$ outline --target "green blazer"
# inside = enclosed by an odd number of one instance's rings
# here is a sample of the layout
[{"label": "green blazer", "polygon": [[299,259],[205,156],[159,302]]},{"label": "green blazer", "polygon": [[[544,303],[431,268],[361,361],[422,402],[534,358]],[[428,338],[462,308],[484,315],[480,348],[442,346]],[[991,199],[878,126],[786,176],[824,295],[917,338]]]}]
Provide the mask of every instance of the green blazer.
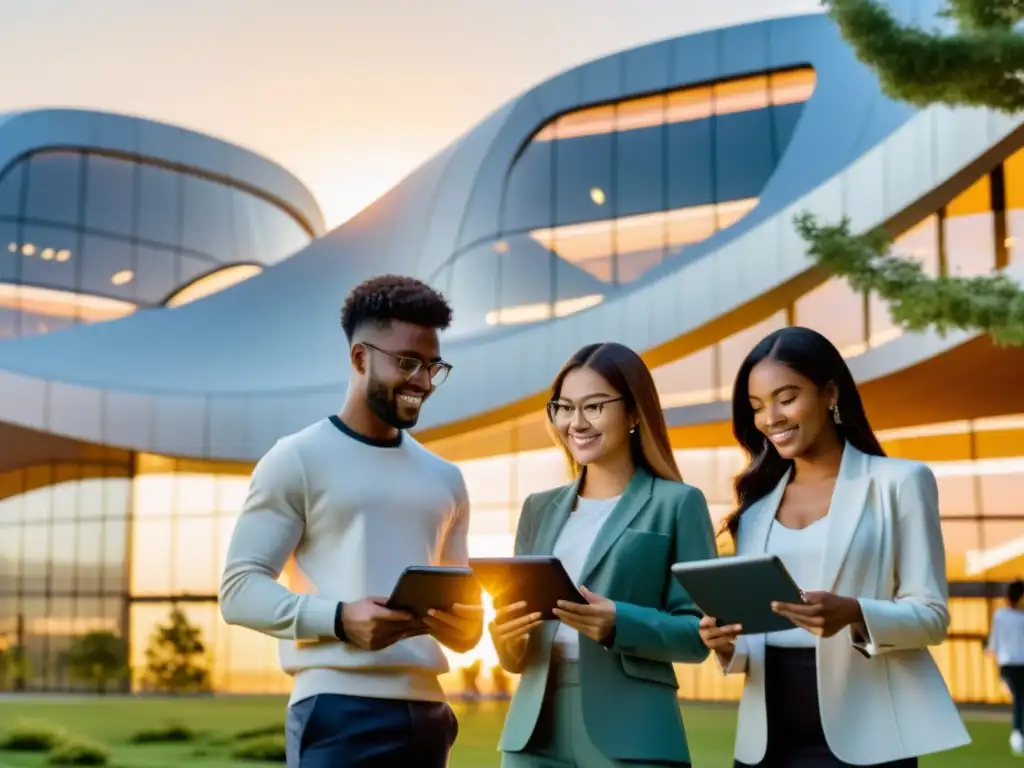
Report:
[{"label": "green blazer", "polygon": [[[671,662],[701,663],[710,654],[698,635],[700,612],[669,570],[674,562],[716,558],[714,535],[705,497],[698,489],[682,483],[660,479],[638,469],[596,539],[581,571],[581,583],[616,602],[616,628],[608,648],[580,635],[579,672],[585,727],[592,742],[610,759],[679,762],[691,761],[677,698],[678,682]],[[498,747],[504,752],[524,751],[535,729],[548,682],[552,646],[559,622],[551,621],[532,633],[521,661],[499,654],[503,667],[522,676],[511,704]],[[515,540],[515,554],[551,554],[559,534],[574,505],[582,475],[574,484],[529,496],[524,503]]]}]

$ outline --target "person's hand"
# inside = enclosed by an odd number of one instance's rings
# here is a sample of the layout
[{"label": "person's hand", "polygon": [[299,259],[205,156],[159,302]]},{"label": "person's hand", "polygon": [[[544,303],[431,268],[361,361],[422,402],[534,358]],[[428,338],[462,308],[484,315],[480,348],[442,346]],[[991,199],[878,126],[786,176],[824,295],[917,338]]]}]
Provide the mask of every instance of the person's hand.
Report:
[{"label": "person's hand", "polygon": [[788,619],[798,626],[820,637],[832,637],[846,627],[852,625],[862,630],[863,617],[859,601],[852,598],[843,597],[827,592],[818,591],[804,593],[806,604],[780,603],[772,603],[772,610]]},{"label": "person's hand", "polygon": [[525,610],[527,606],[526,601],[520,601],[497,609],[495,618],[488,627],[496,649],[514,658],[520,658],[525,649],[531,631],[542,624],[541,613],[537,612],[526,614]]},{"label": "person's hand", "polygon": [[357,601],[344,604],[342,611],[343,628],[348,642],[364,650],[376,651],[387,647],[403,639],[426,633],[424,624],[407,612],[390,610],[386,607],[387,597],[368,597]]},{"label": "person's hand", "polygon": [[724,663],[728,663],[734,655],[735,651],[736,639],[742,630],[742,626],[738,624],[728,625],[721,627],[717,626],[717,619],[710,616],[704,616],[699,622],[699,634],[706,647],[717,654]]},{"label": "person's hand", "polygon": [[483,607],[479,605],[469,605],[455,603],[450,612],[431,609],[423,620],[431,635],[444,645],[457,652],[465,652],[473,648],[479,640],[482,632]]},{"label": "person's hand", "polygon": [[586,600],[587,604],[579,604],[560,600],[553,612],[566,625],[597,642],[603,642],[610,636],[615,627],[616,609],[614,601],[592,592],[585,587],[581,587],[580,591]]}]

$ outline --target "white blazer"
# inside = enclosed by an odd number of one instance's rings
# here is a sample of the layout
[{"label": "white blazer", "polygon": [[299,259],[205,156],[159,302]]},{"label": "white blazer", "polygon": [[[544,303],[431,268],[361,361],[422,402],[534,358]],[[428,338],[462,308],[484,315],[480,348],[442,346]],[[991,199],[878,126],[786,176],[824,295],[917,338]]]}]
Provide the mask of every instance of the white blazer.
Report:
[{"label": "white blazer", "polygon": [[[838,759],[854,765],[870,765],[952,749],[971,741],[945,683],[927,647],[945,641],[949,623],[945,552],[941,532],[936,479],[928,467],[920,462],[867,455],[846,444],[829,511],[829,524],[822,562],[822,588],[838,595],[859,598],[869,638],[854,638],[849,627],[831,638],[818,638],[817,675],[821,718],[827,743]],[[726,672],[747,674],[738,714],[735,756],[739,762],[755,765],[765,756],[768,736],[765,697],[765,635],[741,636]],[[736,554],[764,554],[770,529],[789,479],[788,474],[770,494],[751,505],[740,518]]]}]

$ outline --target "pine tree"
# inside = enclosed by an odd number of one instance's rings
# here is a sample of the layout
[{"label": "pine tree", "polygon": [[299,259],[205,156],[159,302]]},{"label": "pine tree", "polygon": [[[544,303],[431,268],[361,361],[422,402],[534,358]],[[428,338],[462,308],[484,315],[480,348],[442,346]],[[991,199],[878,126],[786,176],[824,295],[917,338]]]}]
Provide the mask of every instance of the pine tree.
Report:
[{"label": "pine tree", "polygon": [[[932,30],[901,24],[882,0],[823,0],[823,4],[860,60],[877,73],[883,91],[892,98],[921,107],[938,104],[954,107],[986,107],[1010,115],[1024,109],[1024,34],[1015,26],[1024,19],[1024,0],[949,0],[942,16],[955,24],[955,30]],[[847,218],[836,224],[821,224],[813,215],[803,214],[796,219],[797,229],[808,245],[808,255],[859,290],[873,292],[888,303],[894,322],[909,331],[935,330],[942,335],[951,330],[988,333],[998,345],[1024,345],[1024,291],[1013,281],[999,274],[979,277],[927,276],[918,262],[891,254],[888,236],[881,228],[867,233],[853,233]]]},{"label": "pine tree", "polygon": [[192,625],[183,611],[176,606],[171,610],[167,624],[157,625],[150,637],[146,652],[147,663],[144,683],[148,689],[173,693],[206,691],[210,689],[210,674],[207,650],[202,638],[201,629]]},{"label": "pine tree", "polygon": [[64,661],[73,679],[94,685],[98,694],[106,693],[109,682],[123,678],[129,673],[126,644],[118,634],[107,631],[98,631],[89,633],[76,638],[65,655]]}]

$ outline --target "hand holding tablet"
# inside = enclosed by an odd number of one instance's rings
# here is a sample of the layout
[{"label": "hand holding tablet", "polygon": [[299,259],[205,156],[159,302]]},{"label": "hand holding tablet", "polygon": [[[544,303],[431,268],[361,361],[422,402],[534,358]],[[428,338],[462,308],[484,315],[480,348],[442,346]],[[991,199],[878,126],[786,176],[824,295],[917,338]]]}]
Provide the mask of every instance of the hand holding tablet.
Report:
[{"label": "hand holding tablet", "polygon": [[480,586],[470,569],[465,567],[409,566],[402,573],[385,606],[391,610],[404,611],[422,620],[432,610],[452,613],[454,605],[478,606],[482,603]]},{"label": "hand holding tablet", "polygon": [[587,600],[572,582],[560,560],[552,556],[519,556],[503,558],[470,558],[470,567],[481,585],[491,595],[496,609],[509,608],[520,602],[524,604],[518,611],[523,614],[539,613],[542,620],[556,620],[554,612],[560,600],[576,604],[587,604]]}]

